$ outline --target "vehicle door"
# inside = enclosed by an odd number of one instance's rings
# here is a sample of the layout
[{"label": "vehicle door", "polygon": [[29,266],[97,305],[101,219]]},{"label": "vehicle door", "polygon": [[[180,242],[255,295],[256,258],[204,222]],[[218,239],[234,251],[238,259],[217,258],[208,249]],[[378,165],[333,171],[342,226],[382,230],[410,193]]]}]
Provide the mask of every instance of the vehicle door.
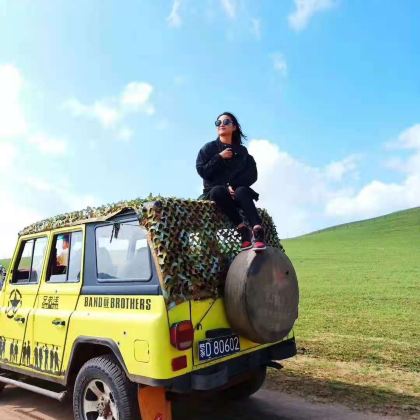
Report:
[{"label": "vehicle door", "polygon": [[82,282],[82,270],[84,234],[84,225],[75,228],[58,230],[53,232],[48,254],[46,273],[40,285],[34,312],[34,321],[30,330],[28,330],[25,338],[30,344],[32,351],[31,367],[40,373],[60,376],[64,373],[61,366],[66,337],[70,318],[77,304]]},{"label": "vehicle door", "polygon": [[8,272],[3,290],[4,297],[0,314],[0,361],[9,365],[25,365],[29,363],[31,352],[31,348],[28,342],[24,340],[26,330],[30,321],[38,290],[40,281],[45,265],[44,263],[48,240],[48,235],[45,234],[34,236],[19,240],[17,248],[18,250],[11,263],[11,268]]}]

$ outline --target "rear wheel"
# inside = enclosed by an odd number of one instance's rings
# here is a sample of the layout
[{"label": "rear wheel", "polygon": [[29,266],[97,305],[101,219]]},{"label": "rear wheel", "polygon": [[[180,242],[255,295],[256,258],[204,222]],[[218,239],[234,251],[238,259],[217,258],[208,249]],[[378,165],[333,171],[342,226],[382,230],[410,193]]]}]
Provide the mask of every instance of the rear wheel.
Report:
[{"label": "rear wheel", "polygon": [[225,390],[223,390],[221,394],[222,398],[229,400],[238,400],[247,398],[258,391],[264,383],[266,375],[266,366],[253,370],[250,376],[248,379],[233,386]]},{"label": "rear wheel", "polygon": [[107,420],[124,420],[139,419],[139,413],[136,395],[136,385],[130,382],[114,357],[110,355],[106,355],[91,359],[83,365],[76,379],[74,388],[73,399],[73,409],[75,420],[94,420],[98,419]]}]

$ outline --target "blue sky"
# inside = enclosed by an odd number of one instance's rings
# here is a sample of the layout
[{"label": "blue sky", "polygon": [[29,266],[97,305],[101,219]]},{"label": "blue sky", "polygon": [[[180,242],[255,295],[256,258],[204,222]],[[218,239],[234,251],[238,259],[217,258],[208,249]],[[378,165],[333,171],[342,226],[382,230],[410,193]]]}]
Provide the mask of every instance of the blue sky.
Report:
[{"label": "blue sky", "polygon": [[18,230],[32,221],[69,210],[152,193],[184,197],[198,197],[202,183],[195,171],[195,157],[202,144],[215,138],[214,119],[224,109],[236,113],[248,137],[247,146],[257,161],[260,177],[255,187],[262,195],[260,203],[274,216],[281,238],[340,223],[374,216],[420,204],[420,26],[420,5],[417,0],[394,1],[328,0],[207,0],[115,1],[28,1],[0,1],[0,258],[11,253]]}]

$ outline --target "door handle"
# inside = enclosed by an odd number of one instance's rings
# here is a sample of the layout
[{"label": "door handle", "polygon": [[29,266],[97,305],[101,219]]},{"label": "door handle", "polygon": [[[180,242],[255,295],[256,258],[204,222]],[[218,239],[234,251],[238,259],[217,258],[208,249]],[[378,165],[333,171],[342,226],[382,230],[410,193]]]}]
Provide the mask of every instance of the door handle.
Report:
[{"label": "door handle", "polygon": [[52,323],[53,325],[58,326],[65,326],[65,321],[63,320],[53,320]]},{"label": "door handle", "polygon": [[18,315],[14,317],[14,321],[24,323],[25,321],[25,317],[23,317]]}]

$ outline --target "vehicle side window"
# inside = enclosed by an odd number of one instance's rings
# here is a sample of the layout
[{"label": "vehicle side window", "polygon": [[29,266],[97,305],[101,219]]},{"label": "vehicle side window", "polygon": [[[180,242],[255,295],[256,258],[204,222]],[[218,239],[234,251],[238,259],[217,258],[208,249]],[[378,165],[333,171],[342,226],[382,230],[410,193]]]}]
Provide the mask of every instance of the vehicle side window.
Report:
[{"label": "vehicle side window", "polygon": [[49,262],[47,277],[46,281],[51,282],[76,282],[80,281],[82,245],[82,240],[83,236],[81,231],[77,231],[75,232],[58,234],[54,236]]},{"label": "vehicle side window", "polygon": [[83,239],[83,235],[81,231],[71,233],[71,241],[70,252],[69,265],[68,276],[67,281],[72,282],[78,282],[80,279],[82,257]]},{"label": "vehicle side window", "polygon": [[35,239],[35,243],[33,257],[31,272],[30,283],[37,283],[41,277],[44,258],[46,248],[47,244],[47,237]]},{"label": "vehicle side window", "polygon": [[42,273],[42,269],[47,241],[47,237],[43,237],[26,241],[22,244],[22,249],[20,254],[18,266],[12,279],[12,283],[37,283],[39,280]]},{"label": "vehicle side window", "polygon": [[146,237],[146,231],[137,224],[133,223],[117,223],[114,225],[101,226],[96,228],[97,279],[117,281],[122,280],[132,280],[149,281],[152,275],[152,269],[149,250]]}]

